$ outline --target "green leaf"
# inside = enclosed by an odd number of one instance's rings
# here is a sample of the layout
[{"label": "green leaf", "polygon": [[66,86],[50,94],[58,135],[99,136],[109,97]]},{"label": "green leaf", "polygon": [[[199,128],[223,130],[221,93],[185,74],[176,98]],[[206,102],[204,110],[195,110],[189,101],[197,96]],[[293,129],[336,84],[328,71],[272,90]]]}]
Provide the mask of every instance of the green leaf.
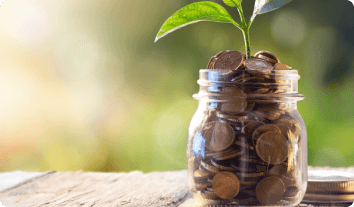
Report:
[{"label": "green leaf", "polygon": [[236,7],[241,6],[241,4],[242,0],[223,0],[223,2],[227,5],[231,7]]},{"label": "green leaf", "polygon": [[174,31],[187,25],[201,21],[211,21],[225,23],[232,23],[239,27],[240,27],[232,18],[224,7],[216,3],[212,2],[204,1],[206,2],[198,2],[190,4],[186,6],[179,10],[166,20],[166,21],[162,26],[155,39],[155,43],[159,39],[168,34]]},{"label": "green leaf", "polygon": [[256,0],[254,8],[254,10],[253,14],[251,18],[251,22],[253,21],[257,14],[261,14],[272,11],[292,1],[293,0]]}]

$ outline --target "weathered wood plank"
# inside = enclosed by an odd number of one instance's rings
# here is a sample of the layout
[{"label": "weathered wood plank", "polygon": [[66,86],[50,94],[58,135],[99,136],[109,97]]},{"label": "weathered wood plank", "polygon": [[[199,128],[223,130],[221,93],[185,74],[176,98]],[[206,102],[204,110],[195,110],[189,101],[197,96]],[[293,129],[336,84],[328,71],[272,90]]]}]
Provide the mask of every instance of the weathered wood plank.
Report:
[{"label": "weathered wood plank", "polygon": [[169,172],[156,172],[145,174],[141,172],[119,173],[98,173],[77,171],[79,172],[55,172],[47,174],[0,193],[0,200],[2,204],[8,207],[27,206],[25,207],[54,206],[71,206],[98,206],[102,207],[109,206],[122,206],[126,207],[149,206],[178,206],[190,197],[187,185],[187,175],[186,171]]},{"label": "weathered wood plank", "polygon": [[45,174],[45,172],[32,172],[18,171],[14,171],[12,172],[6,172],[0,173],[0,192],[8,188],[16,185],[26,180]]},{"label": "weathered wood plank", "polygon": [[[145,174],[137,171],[128,173],[104,173],[84,172],[80,171],[76,172],[49,172],[39,177],[24,182],[7,190],[0,192],[0,201],[7,207],[40,207],[68,206],[72,207],[79,206],[95,206],[106,207],[110,206],[135,207],[143,207],[147,206],[151,207],[164,206],[196,207],[193,200],[190,196],[187,185],[187,170],[182,171],[168,172],[156,172]],[[352,172],[354,173],[354,167],[350,168],[329,168],[332,170],[338,170]],[[299,207],[312,207],[315,205],[300,204]],[[331,206],[348,206],[351,204],[335,204]],[[309,167],[309,169],[324,169],[322,168],[315,168]]]}]

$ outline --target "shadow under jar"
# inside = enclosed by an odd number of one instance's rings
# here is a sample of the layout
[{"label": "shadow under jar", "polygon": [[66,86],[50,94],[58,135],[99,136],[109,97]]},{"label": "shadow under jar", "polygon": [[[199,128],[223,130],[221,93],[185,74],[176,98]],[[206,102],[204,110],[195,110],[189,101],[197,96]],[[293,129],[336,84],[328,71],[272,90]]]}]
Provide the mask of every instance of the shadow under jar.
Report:
[{"label": "shadow under jar", "polygon": [[192,118],[189,126],[187,142],[188,182],[191,194],[197,204],[205,206],[295,206],[301,202],[307,187],[307,134],[305,125],[297,109],[297,101],[305,99],[303,95],[298,94],[298,81],[300,77],[297,70],[271,70],[267,71],[227,70],[217,70],[201,69],[199,82],[200,88],[199,93],[194,95],[195,99],[199,100],[199,106]]}]

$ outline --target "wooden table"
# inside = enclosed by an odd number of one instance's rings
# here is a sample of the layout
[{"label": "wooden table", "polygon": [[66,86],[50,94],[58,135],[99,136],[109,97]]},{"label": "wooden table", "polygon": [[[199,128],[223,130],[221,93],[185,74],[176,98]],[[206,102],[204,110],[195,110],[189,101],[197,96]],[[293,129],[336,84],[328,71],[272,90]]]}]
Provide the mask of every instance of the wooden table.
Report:
[{"label": "wooden table", "polygon": [[[156,207],[161,206],[178,207],[196,207],[189,193],[187,185],[187,170],[182,171],[154,172],[145,174],[138,171],[127,173],[108,173],[86,172],[81,171],[73,172],[57,172],[51,171],[42,173],[20,172],[0,173],[0,200],[2,204],[7,207],[67,207],[89,206],[106,207],[116,206],[127,207]],[[327,167],[327,169],[345,171],[354,173],[354,167],[348,168],[331,168]],[[329,206],[350,206],[352,204],[348,203],[346,204],[333,204]],[[300,204],[301,207],[312,207],[315,205],[304,204]],[[324,169],[322,168],[317,168],[309,167],[309,169]],[[316,205],[319,206],[327,206],[329,205]],[[3,186],[12,184],[12,186]]]}]

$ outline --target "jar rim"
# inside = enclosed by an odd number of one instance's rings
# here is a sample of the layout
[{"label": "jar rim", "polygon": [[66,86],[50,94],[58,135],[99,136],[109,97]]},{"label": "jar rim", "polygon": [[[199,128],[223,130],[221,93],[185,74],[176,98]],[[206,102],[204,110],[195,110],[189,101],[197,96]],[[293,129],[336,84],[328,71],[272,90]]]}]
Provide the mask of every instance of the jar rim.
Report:
[{"label": "jar rim", "polygon": [[[199,79],[197,82],[200,86],[200,90],[198,94],[194,94],[193,98],[198,100],[222,101],[228,100],[232,97],[240,97],[240,94],[224,94],[221,92],[223,88],[232,87],[236,87],[240,89],[245,93],[241,96],[245,96],[247,100],[257,99],[258,100],[266,100],[270,98],[274,101],[287,101],[291,100],[298,101],[304,99],[304,95],[298,94],[298,81],[300,77],[297,70],[241,70],[219,69],[199,69]],[[264,89],[262,93],[256,90],[261,88]],[[270,92],[263,92],[268,90]]]}]

